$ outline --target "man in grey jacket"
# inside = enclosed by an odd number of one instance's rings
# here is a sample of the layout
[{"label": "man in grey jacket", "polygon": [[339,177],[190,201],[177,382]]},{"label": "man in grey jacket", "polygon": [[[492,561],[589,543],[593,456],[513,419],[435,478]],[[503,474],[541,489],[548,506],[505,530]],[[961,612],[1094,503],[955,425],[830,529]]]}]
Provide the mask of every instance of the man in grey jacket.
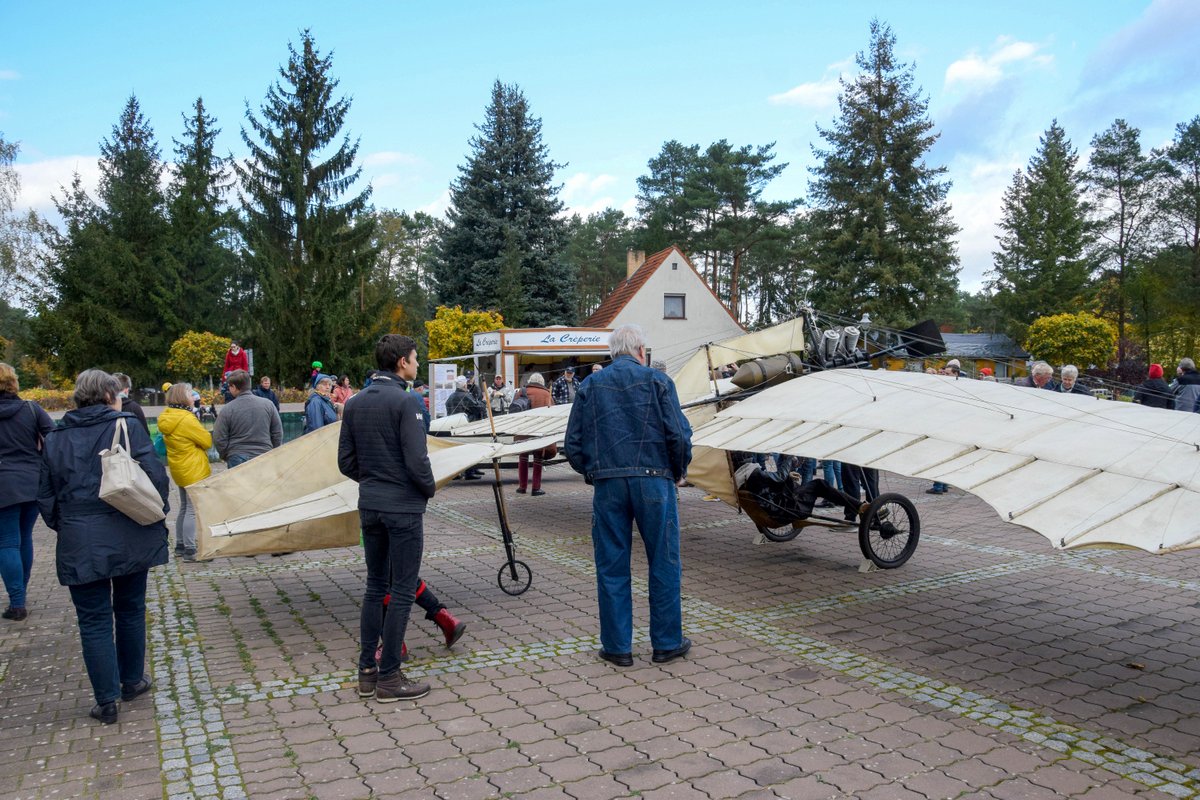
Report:
[{"label": "man in grey jacket", "polygon": [[251,377],[245,370],[235,370],[228,375],[228,388],[234,399],[224,405],[216,421],[213,432],[214,445],[221,457],[231,469],[282,444],[282,426],[279,413],[271,401],[254,395],[250,389]]}]

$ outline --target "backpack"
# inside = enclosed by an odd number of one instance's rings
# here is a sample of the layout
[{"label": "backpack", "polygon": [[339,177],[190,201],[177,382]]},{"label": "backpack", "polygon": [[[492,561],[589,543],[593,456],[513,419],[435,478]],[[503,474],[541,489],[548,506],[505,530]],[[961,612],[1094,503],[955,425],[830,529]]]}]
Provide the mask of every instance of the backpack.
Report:
[{"label": "backpack", "polygon": [[525,389],[523,388],[518,391],[510,405],[507,413],[520,413],[531,409],[531,403]]}]

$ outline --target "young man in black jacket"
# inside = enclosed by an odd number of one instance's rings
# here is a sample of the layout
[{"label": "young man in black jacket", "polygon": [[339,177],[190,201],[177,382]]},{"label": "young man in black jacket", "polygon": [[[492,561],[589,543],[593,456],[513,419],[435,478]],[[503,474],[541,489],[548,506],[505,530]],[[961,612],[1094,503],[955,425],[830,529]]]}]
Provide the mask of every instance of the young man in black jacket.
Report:
[{"label": "young man in black jacket", "polygon": [[[401,649],[418,583],[423,547],[423,517],[428,499],[434,495],[435,484],[427,452],[421,397],[407,390],[407,384],[415,379],[418,367],[415,341],[408,337],[389,333],[378,341],[375,352],[378,369],[371,384],[346,405],[339,443],[338,461],[340,472],[359,483],[359,508],[368,576],[360,616],[359,695],[386,702],[423,697],[430,691],[429,685],[408,679],[401,670]],[[385,594],[391,594],[390,611],[384,617],[382,603]],[[376,665],[375,650],[382,634],[381,660]]]}]

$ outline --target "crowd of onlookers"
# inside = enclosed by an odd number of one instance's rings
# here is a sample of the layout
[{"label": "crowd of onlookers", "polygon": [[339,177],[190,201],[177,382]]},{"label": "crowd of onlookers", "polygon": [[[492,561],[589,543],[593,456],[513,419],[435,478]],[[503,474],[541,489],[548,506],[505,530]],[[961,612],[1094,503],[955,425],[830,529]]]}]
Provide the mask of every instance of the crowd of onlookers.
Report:
[{"label": "crowd of onlookers", "polygon": [[[1166,381],[1162,364],[1149,364],[1146,377],[1132,392],[1131,401],[1145,406],[1191,412],[1200,412],[1200,375],[1192,358],[1182,358],[1177,366],[1175,377],[1170,383]],[[1059,379],[1055,380],[1054,369],[1048,362],[1038,360],[1030,366],[1029,374],[1012,380],[1013,385],[1071,394],[1094,395],[1079,380],[1079,370],[1074,364],[1063,365],[1059,370]],[[952,358],[941,369],[927,368],[925,373],[946,375],[957,378],[964,376],[960,361]],[[978,380],[997,381],[990,366],[978,370]]]}]

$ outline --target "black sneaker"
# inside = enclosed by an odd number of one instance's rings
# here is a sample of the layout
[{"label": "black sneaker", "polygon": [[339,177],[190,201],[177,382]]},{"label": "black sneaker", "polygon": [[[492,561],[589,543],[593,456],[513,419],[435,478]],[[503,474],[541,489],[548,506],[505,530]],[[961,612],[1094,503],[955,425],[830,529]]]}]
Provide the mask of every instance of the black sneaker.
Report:
[{"label": "black sneaker", "polygon": [[102,704],[96,704],[89,713],[92,718],[97,720],[106,725],[110,725],[116,723],[118,719],[118,707],[116,701]]},{"label": "black sneaker", "polygon": [[15,608],[10,606],[6,608],[0,617],[14,621],[24,621],[28,616],[28,612],[25,607]]},{"label": "black sneaker", "polygon": [[692,643],[686,636],[679,647],[669,650],[654,650],[652,656],[653,663],[666,663],[686,655],[689,651]]},{"label": "black sneaker", "polygon": [[177,557],[181,557],[185,552],[185,546],[181,543],[177,543],[174,549],[174,553]]},{"label": "black sneaker", "polygon": [[602,649],[598,654],[601,659],[620,667],[629,667],[633,665],[633,658],[631,653],[610,653]]},{"label": "black sneaker", "polygon": [[121,700],[125,702],[129,702],[153,689],[153,682],[149,675],[143,675],[142,679],[132,686],[128,687],[122,687]]},{"label": "black sneaker", "polygon": [[196,550],[191,548],[186,548],[183,555],[183,560],[187,562],[196,562]]},{"label": "black sneaker", "polygon": [[403,700],[414,700],[428,695],[430,691],[430,684],[421,683],[408,679],[401,670],[397,670],[393,675],[378,678],[375,693],[376,700],[381,703],[388,703]]}]

